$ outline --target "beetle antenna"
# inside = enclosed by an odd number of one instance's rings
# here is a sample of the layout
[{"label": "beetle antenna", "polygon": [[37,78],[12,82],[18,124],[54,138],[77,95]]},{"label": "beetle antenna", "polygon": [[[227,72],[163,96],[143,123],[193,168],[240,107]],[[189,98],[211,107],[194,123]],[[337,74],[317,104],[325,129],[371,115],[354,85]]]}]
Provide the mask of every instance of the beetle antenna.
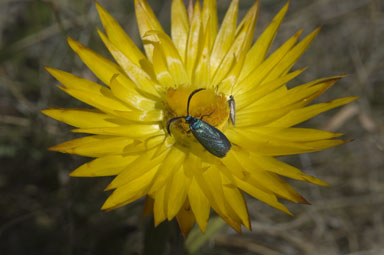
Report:
[{"label": "beetle antenna", "polygon": [[187,116],[189,116],[189,107],[192,96],[198,92],[202,90],[205,90],[205,88],[199,88],[201,89],[197,89],[192,92],[189,96],[187,106]]},{"label": "beetle antenna", "polygon": [[167,128],[168,134],[172,134],[170,132],[170,124],[175,121],[182,118],[186,118],[183,116],[179,116],[181,117],[177,117],[170,119],[167,123]]}]

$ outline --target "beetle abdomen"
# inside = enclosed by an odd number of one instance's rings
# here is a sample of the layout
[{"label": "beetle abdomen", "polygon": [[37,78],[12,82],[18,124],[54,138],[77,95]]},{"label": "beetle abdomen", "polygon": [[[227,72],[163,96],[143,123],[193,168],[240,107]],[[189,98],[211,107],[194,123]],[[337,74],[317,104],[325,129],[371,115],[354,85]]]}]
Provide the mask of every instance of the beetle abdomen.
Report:
[{"label": "beetle abdomen", "polygon": [[227,138],[221,131],[202,120],[194,119],[194,122],[190,126],[191,131],[195,137],[203,146],[206,149],[211,153],[220,158],[224,157],[231,147],[231,143]]}]

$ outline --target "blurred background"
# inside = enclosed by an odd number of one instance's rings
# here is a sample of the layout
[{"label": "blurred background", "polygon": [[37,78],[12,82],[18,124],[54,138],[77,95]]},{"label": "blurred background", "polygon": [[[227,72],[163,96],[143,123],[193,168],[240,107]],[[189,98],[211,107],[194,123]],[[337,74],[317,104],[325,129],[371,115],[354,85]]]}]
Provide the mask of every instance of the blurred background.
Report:
[{"label": "blurred background", "polygon": [[[86,158],[50,152],[46,148],[75,137],[67,126],[42,115],[40,110],[50,107],[85,107],[82,103],[68,96],[55,87],[57,83],[44,69],[44,64],[94,80],[93,75],[72,52],[66,42],[66,36],[70,36],[110,58],[97,35],[96,28],[101,26],[93,1],[59,0],[0,0],[0,254],[180,254],[180,237],[174,234],[175,223],[163,224],[155,230],[151,227],[151,217],[140,217],[144,202],[140,201],[111,212],[105,213],[99,209],[109,193],[103,191],[111,178],[69,178],[68,173],[86,161]],[[212,214],[207,234],[203,236],[195,228],[185,243],[185,253],[194,254],[343,254],[366,255],[384,254],[384,125],[384,3],[379,0],[293,0],[273,46],[273,50],[301,27],[307,35],[319,25],[324,25],[320,34],[294,68],[309,66],[308,70],[296,80],[297,84],[322,77],[345,73],[349,75],[317,100],[324,101],[347,96],[359,96],[359,101],[323,114],[302,125],[306,127],[320,128],[344,133],[346,139],[354,139],[351,143],[321,152],[287,157],[282,159],[300,168],[309,174],[317,176],[329,183],[330,187],[320,187],[295,181],[289,181],[312,205],[300,205],[285,203],[295,216],[288,216],[254,199],[247,199],[254,232],[236,233]],[[101,4],[118,20],[137,44],[141,47],[133,7],[133,0],[101,0]],[[280,0],[262,0],[256,36],[264,29],[285,2]],[[150,4],[166,30],[170,31],[170,0],[160,1],[150,0]],[[221,21],[230,0],[218,0],[219,17]],[[254,1],[241,0],[239,17],[243,16]]]}]

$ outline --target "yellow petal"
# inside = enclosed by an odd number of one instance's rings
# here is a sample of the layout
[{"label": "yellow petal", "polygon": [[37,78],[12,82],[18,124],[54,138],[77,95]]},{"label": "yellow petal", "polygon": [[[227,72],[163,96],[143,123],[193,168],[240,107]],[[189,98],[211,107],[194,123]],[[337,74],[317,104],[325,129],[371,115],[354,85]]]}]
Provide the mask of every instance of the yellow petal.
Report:
[{"label": "yellow petal", "polygon": [[100,157],[84,164],[79,167],[70,173],[70,176],[75,177],[87,177],[106,176],[110,176],[117,175],[127,166],[134,160],[139,156],[135,155],[129,155],[125,156],[121,155],[110,155],[108,156]]},{"label": "yellow petal", "polygon": [[216,0],[209,0],[203,2],[202,15],[202,21],[203,31],[210,31],[208,40],[209,44],[209,49],[212,49],[216,37],[218,32],[218,21],[216,4]]},{"label": "yellow petal", "polygon": [[221,159],[222,164],[223,163],[233,176],[239,179],[246,181],[250,174],[246,169],[244,169],[238,161],[234,154],[234,149],[231,149],[224,158]]},{"label": "yellow petal", "polygon": [[267,83],[264,83],[261,85],[256,89],[250,90],[249,92],[238,95],[239,96],[235,95],[234,94],[236,102],[236,107],[238,111],[244,107],[248,106],[257,101],[257,100],[282,86],[302,73],[306,68],[303,68],[276,79]]},{"label": "yellow petal", "polygon": [[306,142],[294,142],[281,140],[266,135],[262,135],[255,137],[250,134],[244,132],[236,131],[231,129],[226,131],[226,135],[231,142],[237,144],[246,149],[252,152],[256,152],[261,155],[278,156],[288,155],[318,151],[345,143],[348,141],[338,140],[325,140]]},{"label": "yellow petal", "polygon": [[132,109],[126,105],[113,96],[113,94],[107,88],[89,80],[81,78],[69,73],[63,71],[48,67],[45,69],[60,82],[65,86],[63,87],[58,87],[72,96],[82,101],[103,111],[110,112],[114,110],[128,110]]},{"label": "yellow petal", "polygon": [[[98,30],[99,35],[110,52],[129,78],[134,82],[139,90],[147,94],[156,98],[160,96],[156,89],[160,90],[162,88],[157,83],[153,81],[152,77],[147,73],[140,67],[136,65],[119,50],[116,46],[112,44],[109,40],[102,32]],[[115,73],[118,74],[120,73]]]},{"label": "yellow petal", "polygon": [[266,125],[269,123],[283,116],[288,113],[291,109],[289,109],[279,108],[278,110],[274,109],[260,110],[251,108],[247,111],[243,110],[240,110],[236,112],[236,127],[241,128],[239,127],[254,126]]},{"label": "yellow petal", "polygon": [[[124,155],[131,154],[135,154],[143,152],[143,153],[146,152],[151,149],[155,148],[159,149],[165,146],[160,146],[158,145],[165,144],[167,140],[168,139],[163,136],[165,135],[152,135],[154,136],[149,136],[143,139],[134,139],[133,142],[128,145],[124,148]],[[158,153],[156,156],[160,155],[162,153]]]},{"label": "yellow petal", "polygon": [[147,41],[152,42],[151,38],[157,38],[154,42],[158,44],[161,48],[166,61],[167,62],[168,70],[172,76],[177,86],[187,86],[191,83],[187,75],[182,59],[181,59],[177,50],[168,35],[163,32],[154,30],[152,31],[148,31],[145,38]]},{"label": "yellow petal", "polygon": [[[284,115],[295,109],[304,107],[330,87],[340,78],[338,77],[334,78],[330,78],[320,79],[319,81],[325,80],[327,81],[318,83],[318,81],[311,82],[294,88],[289,90],[284,89],[280,90],[275,90],[259,100],[252,103],[245,108],[238,111],[237,117],[238,121],[238,126],[255,125],[271,120],[272,117],[279,118]],[[262,115],[268,112],[272,112],[270,116]]]},{"label": "yellow petal", "polygon": [[[339,76],[324,78],[320,79],[301,85],[289,90],[287,90],[283,93],[279,95],[274,94],[274,92],[267,95],[256,102],[248,106],[247,108],[252,107],[267,109],[276,109],[289,106],[290,105],[296,104],[296,107],[302,107],[310,103],[314,99],[316,98],[333,85],[335,84],[335,82],[341,78],[343,78]],[[271,100],[275,101],[271,108]]]},{"label": "yellow petal", "polygon": [[328,184],[323,181],[317,178],[303,173],[298,169],[294,167],[276,159],[272,157],[259,155],[252,152],[250,158],[253,162],[257,168],[267,171],[273,172],[280,175],[288,177],[292,179],[300,180],[309,182],[318,185],[325,186]]},{"label": "yellow petal", "polygon": [[178,213],[177,216],[177,220],[184,237],[186,238],[191,230],[195,223],[195,217],[191,210],[191,209],[189,204],[187,200],[184,205]]},{"label": "yellow petal", "polygon": [[77,76],[73,74],[60,70],[46,66],[45,69],[63,85],[67,88],[73,89],[82,90],[93,93],[100,93],[100,92],[103,87],[97,83]]},{"label": "yellow petal", "polygon": [[190,186],[189,185],[188,197],[191,207],[192,210],[194,214],[198,225],[202,232],[205,233],[205,232],[208,222],[210,211],[210,204],[208,200],[202,191],[197,183],[196,179],[193,179]]},{"label": "yellow petal", "polygon": [[99,111],[95,110],[87,109],[72,109],[54,108],[50,108],[52,109],[43,110],[42,113],[64,123],[80,128],[104,127],[114,127],[118,125],[113,122],[114,117],[103,113]]},{"label": "yellow petal", "polygon": [[241,189],[250,195],[263,202],[287,214],[292,215],[292,213],[282,204],[278,201],[275,195],[271,192],[266,192],[256,187],[245,181],[239,180],[237,180],[237,183],[240,189]]},{"label": "yellow petal", "polygon": [[[180,56],[183,62],[185,60],[186,48],[189,30],[189,22],[186,9],[184,4],[182,0],[173,0],[171,10],[171,34],[173,42],[178,51]],[[155,62],[154,65],[156,67]]]},{"label": "yellow petal", "polygon": [[[145,0],[135,0],[135,9],[137,21],[141,37],[143,39],[147,32],[152,30],[163,31],[163,30],[160,24],[149,5],[148,4]],[[153,45],[149,44],[144,41],[143,40],[145,50],[146,52],[147,57],[152,63]]]},{"label": "yellow petal", "polygon": [[156,179],[151,188],[150,193],[156,192],[159,189],[164,186],[172,175],[180,168],[185,157],[185,153],[176,147],[172,147],[169,151],[166,157],[160,165],[158,170],[157,172]]},{"label": "yellow petal", "polygon": [[133,138],[141,138],[163,133],[163,131],[159,129],[159,124],[149,125],[131,124],[133,125],[127,125],[123,126],[113,127],[88,128],[84,128],[76,129],[72,130],[72,132],[79,133],[96,134],[100,135],[123,136]]},{"label": "yellow petal", "polygon": [[136,90],[136,86],[127,76],[120,74],[122,75],[117,75],[113,76],[109,84],[112,94],[123,102],[127,104],[134,109],[149,111],[154,109],[157,102],[146,97],[145,97]]},{"label": "yellow petal", "polygon": [[187,197],[187,192],[189,189],[191,179],[187,177],[184,173],[185,170],[182,168],[180,168],[175,170],[171,180],[168,182],[166,190],[166,198],[168,206],[167,215],[168,220],[172,220],[180,210],[184,203]]},{"label": "yellow petal", "polygon": [[285,5],[274,18],[272,21],[260,36],[249,51],[246,58],[245,63],[243,68],[239,79],[242,80],[259,65],[263,62],[274,39],[276,35],[278,29],[287,11],[289,5],[289,1]]},{"label": "yellow petal", "polygon": [[151,196],[146,196],[145,198],[144,207],[142,215],[144,218],[144,216],[148,216],[153,213],[154,202],[153,198],[149,197]]},{"label": "yellow petal", "polygon": [[144,111],[140,111],[137,110],[133,111],[116,111],[117,114],[123,118],[131,121],[144,122],[158,122],[163,120],[163,111],[159,110]]},{"label": "yellow petal", "polygon": [[241,220],[242,224],[251,231],[250,220],[248,214],[248,210],[246,204],[246,202],[243,196],[243,195],[234,184],[234,183],[227,178],[223,175],[223,188],[224,196],[226,197],[226,201],[228,204],[235,212]]},{"label": "yellow petal", "polygon": [[285,43],[274,52],[264,61],[253,70],[249,75],[244,77],[244,79],[239,80],[238,84],[236,84],[235,89],[235,93],[236,95],[240,94],[245,93],[254,89],[263,83],[266,83],[265,78],[273,69],[274,71],[276,66],[292,48],[297,41],[302,31],[299,31],[285,42]]},{"label": "yellow petal", "polygon": [[101,209],[106,210],[114,209],[132,202],[142,197],[147,193],[148,187],[152,180],[155,175],[156,171],[154,168],[153,170],[146,173],[142,174],[139,178],[135,179],[123,186],[118,187],[108,198],[103,205]]},{"label": "yellow petal", "polygon": [[201,45],[199,47],[201,50],[199,58],[197,60],[195,69],[192,75],[192,87],[196,88],[207,87],[210,85],[209,60],[210,62],[210,49],[211,31],[208,29],[211,29],[211,25],[207,27],[208,30],[202,35],[200,39],[200,43]]},{"label": "yellow petal", "polygon": [[322,27],[319,27],[301,41],[288,53],[284,57],[274,69],[268,75],[265,79],[265,82],[275,79],[280,76],[288,72],[298,59],[305,51],[308,48],[310,44],[317,35],[321,28]]},{"label": "yellow petal", "polygon": [[88,91],[75,89],[58,86],[58,88],[75,98],[100,110],[104,112],[112,114],[116,111],[129,111],[132,109],[121,102],[114,97],[107,88],[102,88],[100,92]]},{"label": "yellow petal", "polygon": [[226,77],[231,70],[235,70],[239,72],[240,67],[242,67],[247,52],[251,44],[253,37],[254,30],[257,18],[259,2],[258,0],[250,9],[239,26],[236,30],[235,34],[235,38],[232,43],[231,47],[222,60],[216,72],[213,77],[210,85],[214,87],[222,81]]},{"label": "yellow petal", "polygon": [[247,182],[267,192],[272,192],[282,198],[298,203],[305,203],[305,200],[285,182],[279,177],[273,173],[265,171],[258,169],[249,155],[249,154],[238,152],[235,155],[242,166],[246,169],[251,173],[250,177],[247,180]]},{"label": "yellow petal", "polygon": [[135,64],[139,66],[141,61],[147,61],[144,55],[131,39],[124,31],[115,19],[96,1],[96,7],[100,17],[100,19],[107,34],[110,41],[126,56]]},{"label": "yellow petal", "polygon": [[245,37],[242,48],[243,48],[245,56],[249,50],[251,46],[253,39],[254,32],[259,11],[260,4],[260,0],[256,0],[249,10],[248,11],[236,29],[236,37],[240,37],[243,32]]},{"label": "yellow petal", "polygon": [[245,132],[250,134],[256,137],[265,135],[281,140],[291,141],[298,142],[303,142],[320,140],[329,139],[340,136],[343,134],[325,131],[321,130],[305,128],[285,128],[263,127],[253,127],[251,128],[246,128],[238,129],[242,131],[240,132]]},{"label": "yellow petal", "polygon": [[133,161],[116,177],[114,179],[108,186],[106,190],[114,189],[140,177],[141,175],[150,171],[153,169],[158,169],[158,165],[163,161],[167,153],[163,153],[158,155],[154,158],[155,149],[150,150],[152,151],[147,151],[139,156]]},{"label": "yellow petal", "polygon": [[277,175],[273,173],[269,172],[261,172],[259,173],[263,173],[258,176],[257,177],[256,175],[252,181],[253,176],[249,181],[251,182],[255,182],[259,184],[266,185],[263,187],[270,186],[266,183],[273,183],[274,187],[272,191],[273,192],[280,198],[290,201],[294,203],[306,204],[310,203],[297,192],[286,182]]},{"label": "yellow petal", "polygon": [[[204,171],[204,175],[200,172],[196,172],[194,176],[196,179],[196,181],[206,197],[209,201],[210,205],[219,216],[223,218],[223,220],[227,222],[232,228],[238,232],[241,232],[241,220],[231,208],[229,208],[225,201],[222,188],[221,181],[221,175],[211,176],[217,174],[217,170],[212,174],[212,168]],[[207,174],[210,170],[211,174]]]},{"label": "yellow petal", "polygon": [[50,148],[49,150],[72,154],[91,157],[99,157],[109,155],[116,155],[123,154],[124,148],[131,143],[132,143],[132,139],[125,137],[115,137],[107,136],[96,135],[92,136],[88,136],[68,141]]},{"label": "yellow petal", "polygon": [[165,205],[165,187],[160,188],[162,189],[157,190],[157,191],[154,195],[154,223],[155,227],[156,227],[165,220],[166,220],[167,217],[166,212],[167,208]]},{"label": "yellow petal", "polygon": [[321,113],[337,107],[351,102],[357,99],[357,97],[345,97],[347,98],[342,98],[330,101],[331,102],[322,103],[309,106],[302,108],[296,109],[290,112],[286,115],[267,125],[273,127],[289,127],[295,125],[311,118]]},{"label": "yellow petal", "polygon": [[117,64],[96,53],[82,44],[76,41],[69,37],[67,39],[68,43],[72,49],[76,52],[84,63],[99,79],[107,85],[109,84],[110,80],[114,75],[122,72],[121,68]]},{"label": "yellow petal", "polygon": [[154,46],[153,53],[153,58],[152,60],[156,77],[160,84],[165,88],[174,87],[177,85],[175,81],[169,71],[165,57],[160,47],[159,43],[154,43],[153,46]]},{"label": "yellow petal", "polygon": [[191,81],[193,76],[194,72],[195,64],[196,60],[197,60],[201,34],[202,34],[201,21],[201,14],[199,1],[196,1],[192,19],[191,22],[188,38],[187,42],[186,55],[185,63],[187,74]]},{"label": "yellow petal", "polygon": [[235,37],[237,18],[238,10],[238,0],[233,0],[230,5],[226,13],[215,41],[212,51],[210,59],[210,77],[213,77],[222,61],[232,45],[233,41]]},{"label": "yellow petal", "polygon": [[223,189],[224,187],[223,185],[222,174],[217,168],[213,166],[204,172],[203,177],[208,187],[210,194],[215,201],[212,205],[213,209],[233,228],[237,231],[241,233],[241,220],[232,207],[228,203]]},{"label": "yellow petal", "polygon": [[218,91],[227,95],[234,95],[233,90],[234,86],[237,82],[240,73],[243,67],[245,56],[243,53],[238,59],[233,59],[235,60],[232,66],[232,68],[228,71],[230,72],[224,76],[226,76],[218,85]]}]

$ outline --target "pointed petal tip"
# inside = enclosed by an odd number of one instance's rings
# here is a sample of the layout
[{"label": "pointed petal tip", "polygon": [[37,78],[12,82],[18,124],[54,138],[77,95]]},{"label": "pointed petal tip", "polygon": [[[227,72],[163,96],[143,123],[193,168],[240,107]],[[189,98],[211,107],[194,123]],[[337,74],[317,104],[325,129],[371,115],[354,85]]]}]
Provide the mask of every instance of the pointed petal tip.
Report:
[{"label": "pointed petal tip", "polygon": [[60,71],[60,70],[47,66],[44,66],[44,68],[47,72],[53,76],[54,76],[54,73]]},{"label": "pointed petal tip", "polygon": [[300,37],[303,32],[303,29],[299,29],[293,36],[296,40]]},{"label": "pointed petal tip", "polygon": [[251,9],[254,8],[258,9],[260,6],[261,0],[256,0],[251,7]]},{"label": "pointed petal tip", "polygon": [[79,128],[75,129],[72,129],[71,132],[74,133],[82,133],[83,131],[83,129]]},{"label": "pointed petal tip", "polygon": [[77,175],[79,174],[76,172],[79,172],[75,170],[71,172],[68,174],[70,177],[81,177],[81,175]]},{"label": "pointed petal tip", "polygon": [[155,217],[154,218],[154,227],[157,227],[166,219],[162,220]]},{"label": "pointed petal tip", "polygon": [[72,38],[68,36],[67,39],[67,41],[69,45],[72,49],[72,50],[76,52],[83,48],[86,48],[86,46],[85,46],[79,42]]},{"label": "pointed petal tip", "polygon": [[320,180],[322,182],[318,182],[317,185],[322,186],[329,186],[329,184],[327,182]]},{"label": "pointed petal tip", "polygon": [[287,210],[283,212],[286,213],[288,215],[293,217],[295,215],[287,209]]},{"label": "pointed petal tip", "polygon": [[57,145],[47,148],[47,150],[52,151],[66,153],[66,151],[62,149],[60,149],[60,145]]},{"label": "pointed petal tip", "polygon": [[102,5],[96,0],[94,0],[94,4],[95,4],[98,11],[103,10],[104,9]]},{"label": "pointed petal tip", "polygon": [[298,199],[297,203],[300,204],[312,205],[311,204],[311,203],[305,199],[305,198],[300,195],[298,198]]},{"label": "pointed petal tip", "polygon": [[302,73],[302,72],[306,71],[309,67],[304,67],[297,70],[297,71]]},{"label": "pointed petal tip", "polygon": [[76,42],[72,37],[68,36],[66,38],[68,43],[70,44],[74,42]]},{"label": "pointed petal tip", "polygon": [[104,190],[104,191],[108,191],[112,190],[116,188],[112,183],[112,181]]},{"label": "pointed petal tip", "polygon": [[291,0],[287,0],[287,1],[283,7],[282,9],[286,9],[285,12],[287,10],[291,3]]},{"label": "pointed petal tip", "polygon": [[49,116],[49,113],[51,109],[49,107],[48,109],[40,110],[41,113],[47,116]]},{"label": "pointed petal tip", "polygon": [[344,144],[352,142],[356,140],[356,139],[353,138],[353,139],[344,140]]},{"label": "pointed petal tip", "polygon": [[99,36],[102,37],[100,36],[105,36],[104,32],[103,31],[102,32],[100,28],[96,28],[96,30]]},{"label": "pointed petal tip", "polygon": [[345,77],[349,76],[349,74],[348,73],[344,73],[338,76]]},{"label": "pointed petal tip", "polygon": [[250,219],[247,220],[249,221],[245,224],[242,225],[248,230],[252,232],[252,226],[250,220]]},{"label": "pointed petal tip", "polygon": [[78,168],[74,170],[68,174],[71,177],[96,177],[95,175],[85,174],[84,175],[84,171],[80,168]]},{"label": "pointed petal tip", "polygon": [[320,31],[324,25],[322,24],[323,25],[319,25],[312,33],[315,35],[317,35]]},{"label": "pointed petal tip", "polygon": [[51,69],[54,69],[48,66],[44,65],[44,69],[49,72],[50,72]]},{"label": "pointed petal tip", "polygon": [[104,203],[100,209],[104,211],[108,211],[112,210],[113,206],[107,204],[110,204],[108,202],[108,198]]}]

